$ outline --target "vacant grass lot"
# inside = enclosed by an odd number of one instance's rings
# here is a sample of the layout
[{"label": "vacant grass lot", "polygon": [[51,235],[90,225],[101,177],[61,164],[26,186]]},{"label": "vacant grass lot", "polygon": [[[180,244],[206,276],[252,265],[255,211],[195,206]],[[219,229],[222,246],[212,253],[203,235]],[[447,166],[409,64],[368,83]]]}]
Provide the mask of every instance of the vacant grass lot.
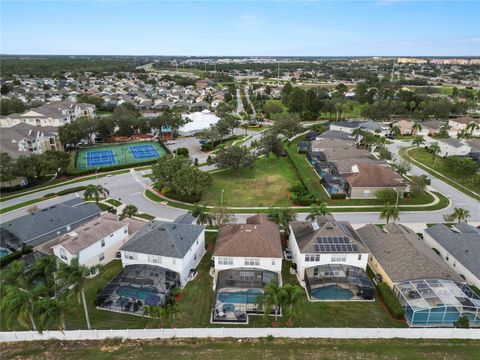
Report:
[{"label": "vacant grass lot", "polygon": [[236,171],[223,171],[212,174],[213,183],[209,190],[205,192],[202,198],[202,203],[214,206],[221,205],[221,197],[222,189],[224,190],[224,194],[223,198],[225,206],[291,206],[292,204],[288,198],[288,190],[298,179],[295,169],[287,157],[277,159],[272,156],[268,157],[263,157],[257,160],[255,168],[251,169],[247,168]]},{"label": "vacant grass lot", "polygon": [[318,339],[272,339],[262,338],[237,340],[231,339],[204,339],[200,340],[184,339],[142,341],[129,341],[122,343],[119,339],[100,341],[61,342],[57,341],[16,343],[2,344],[1,358],[18,359],[132,359],[206,359],[210,360],[239,359],[350,359],[447,359],[451,360],[462,359],[478,359],[478,341],[470,340],[403,340],[399,339],[383,340],[344,340]]},{"label": "vacant grass lot", "polygon": [[408,151],[408,156],[433,169],[446,177],[455,187],[455,184],[459,184],[477,193],[480,193],[480,174],[467,175],[463,175],[457,174],[452,172],[448,166],[443,158],[437,157],[435,161],[435,166],[433,163],[432,154],[423,148],[414,148]]}]

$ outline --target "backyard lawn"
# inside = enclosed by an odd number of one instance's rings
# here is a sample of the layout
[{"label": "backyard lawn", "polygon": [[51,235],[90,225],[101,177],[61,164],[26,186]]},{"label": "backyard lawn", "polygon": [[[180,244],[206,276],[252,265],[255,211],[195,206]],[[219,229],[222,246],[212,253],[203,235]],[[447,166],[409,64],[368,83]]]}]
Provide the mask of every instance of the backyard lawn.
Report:
[{"label": "backyard lawn", "polygon": [[128,341],[124,342],[120,339],[113,339],[102,341],[76,341],[64,342],[56,341],[16,343],[2,344],[1,356],[5,358],[16,359],[115,359],[174,359],[178,358],[187,359],[206,359],[211,360],[222,359],[320,359],[445,359],[453,360],[460,359],[478,359],[478,341],[472,340],[404,340],[400,339],[378,340],[289,339],[278,339],[262,338],[260,339],[182,339],[139,341]]},{"label": "backyard lawn", "polygon": [[288,158],[284,157],[277,159],[273,156],[268,157],[263,157],[258,160],[254,169],[246,168],[236,171],[223,171],[212,174],[213,183],[209,190],[205,192],[202,198],[202,203],[208,205],[217,206],[221,205],[221,198],[222,188],[224,191],[223,200],[224,206],[290,206],[292,205],[288,198],[288,190],[298,179],[295,169]]},{"label": "backyard lawn", "polygon": [[[480,194],[480,174],[466,175],[461,175],[453,173],[443,158],[437,157],[434,167],[433,163],[432,154],[423,148],[413,148],[407,152],[408,156],[433,169],[446,177],[448,182],[449,180],[455,188],[455,184],[459,184],[479,194]],[[464,190],[460,190],[464,192]],[[470,193],[466,193],[470,195]]]}]

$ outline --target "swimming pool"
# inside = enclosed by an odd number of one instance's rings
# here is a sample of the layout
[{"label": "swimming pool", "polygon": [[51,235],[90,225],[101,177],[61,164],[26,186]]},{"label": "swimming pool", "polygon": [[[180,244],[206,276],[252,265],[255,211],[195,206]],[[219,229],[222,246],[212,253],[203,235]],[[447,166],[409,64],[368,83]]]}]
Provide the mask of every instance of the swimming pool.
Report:
[{"label": "swimming pool", "polygon": [[[454,307],[440,307],[427,310],[423,310],[414,312],[412,317],[412,311],[406,311],[406,316],[410,321],[411,325],[453,325],[457,321],[460,316],[459,311]],[[465,312],[462,315],[467,317],[471,324],[476,323],[480,323],[480,319],[476,318],[474,314]]]},{"label": "swimming pool", "polygon": [[311,290],[311,297],[315,299],[324,300],[347,300],[352,298],[354,294],[350,290],[341,288],[337,285],[330,285],[323,287],[319,288],[315,288]]},{"label": "swimming pool", "polygon": [[248,304],[255,304],[258,295],[262,294],[262,291],[258,289],[249,289],[245,291],[229,292],[220,292],[216,295],[219,302],[225,303]]},{"label": "swimming pool", "polygon": [[0,258],[4,257],[10,254],[10,251],[6,249],[2,248],[0,248]]},{"label": "swimming pool", "polygon": [[139,289],[131,287],[120,287],[116,290],[116,294],[122,297],[128,297],[132,298],[134,297],[138,299],[143,301],[147,305],[159,305],[162,299],[158,295],[158,291],[154,288]]}]

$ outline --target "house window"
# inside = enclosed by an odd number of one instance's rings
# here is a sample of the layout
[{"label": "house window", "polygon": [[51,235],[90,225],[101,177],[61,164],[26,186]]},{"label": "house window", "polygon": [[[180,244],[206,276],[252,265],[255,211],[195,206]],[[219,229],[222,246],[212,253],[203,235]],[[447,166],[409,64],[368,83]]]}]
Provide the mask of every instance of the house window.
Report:
[{"label": "house window", "polygon": [[252,272],[245,271],[241,271],[239,274],[240,278],[245,281],[250,281],[254,280],[254,273]]},{"label": "house window", "polygon": [[113,233],[108,236],[113,237],[114,234]]},{"label": "house window", "polygon": [[125,235],[128,231],[128,229],[125,229],[124,232]]},{"label": "house window", "polygon": [[358,257],[359,262],[362,258],[362,256],[360,253],[358,256]]},{"label": "house window", "polygon": [[104,253],[100,253],[102,254],[99,254],[98,258],[100,263],[102,261],[105,259]]},{"label": "house window", "polygon": [[320,254],[306,254],[305,257],[305,261],[308,262],[316,262],[320,261]]},{"label": "house window", "polygon": [[257,258],[245,258],[245,265],[248,266],[259,266],[260,264],[260,260]]},{"label": "house window", "polygon": [[229,257],[219,257],[218,260],[218,264],[221,265],[233,265],[233,258]]},{"label": "house window", "polygon": [[137,255],[136,253],[128,252],[124,252],[124,256],[126,259],[133,260],[137,260]]},{"label": "house window", "polygon": [[148,262],[157,264],[161,264],[161,257],[153,255],[148,255]]},{"label": "house window", "polygon": [[276,264],[276,260],[274,259],[272,259],[272,265],[275,265]]},{"label": "house window", "polygon": [[102,239],[101,242],[101,247],[105,247],[105,239]]},{"label": "house window", "polygon": [[66,260],[67,260],[67,258],[66,251],[62,248],[60,248],[60,255],[61,259]]},{"label": "house window", "polygon": [[345,262],[346,260],[346,255],[342,255],[336,254],[335,255],[331,255],[331,261],[334,262]]}]

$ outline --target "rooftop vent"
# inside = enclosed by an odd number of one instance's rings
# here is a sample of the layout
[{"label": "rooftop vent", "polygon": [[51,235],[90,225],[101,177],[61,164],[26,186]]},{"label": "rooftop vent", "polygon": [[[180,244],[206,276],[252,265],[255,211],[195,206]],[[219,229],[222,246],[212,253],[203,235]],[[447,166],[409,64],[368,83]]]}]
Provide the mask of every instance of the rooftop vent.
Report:
[{"label": "rooftop vent", "polygon": [[315,221],[310,225],[312,225],[312,229],[315,231],[319,230],[319,226],[317,222]]}]

